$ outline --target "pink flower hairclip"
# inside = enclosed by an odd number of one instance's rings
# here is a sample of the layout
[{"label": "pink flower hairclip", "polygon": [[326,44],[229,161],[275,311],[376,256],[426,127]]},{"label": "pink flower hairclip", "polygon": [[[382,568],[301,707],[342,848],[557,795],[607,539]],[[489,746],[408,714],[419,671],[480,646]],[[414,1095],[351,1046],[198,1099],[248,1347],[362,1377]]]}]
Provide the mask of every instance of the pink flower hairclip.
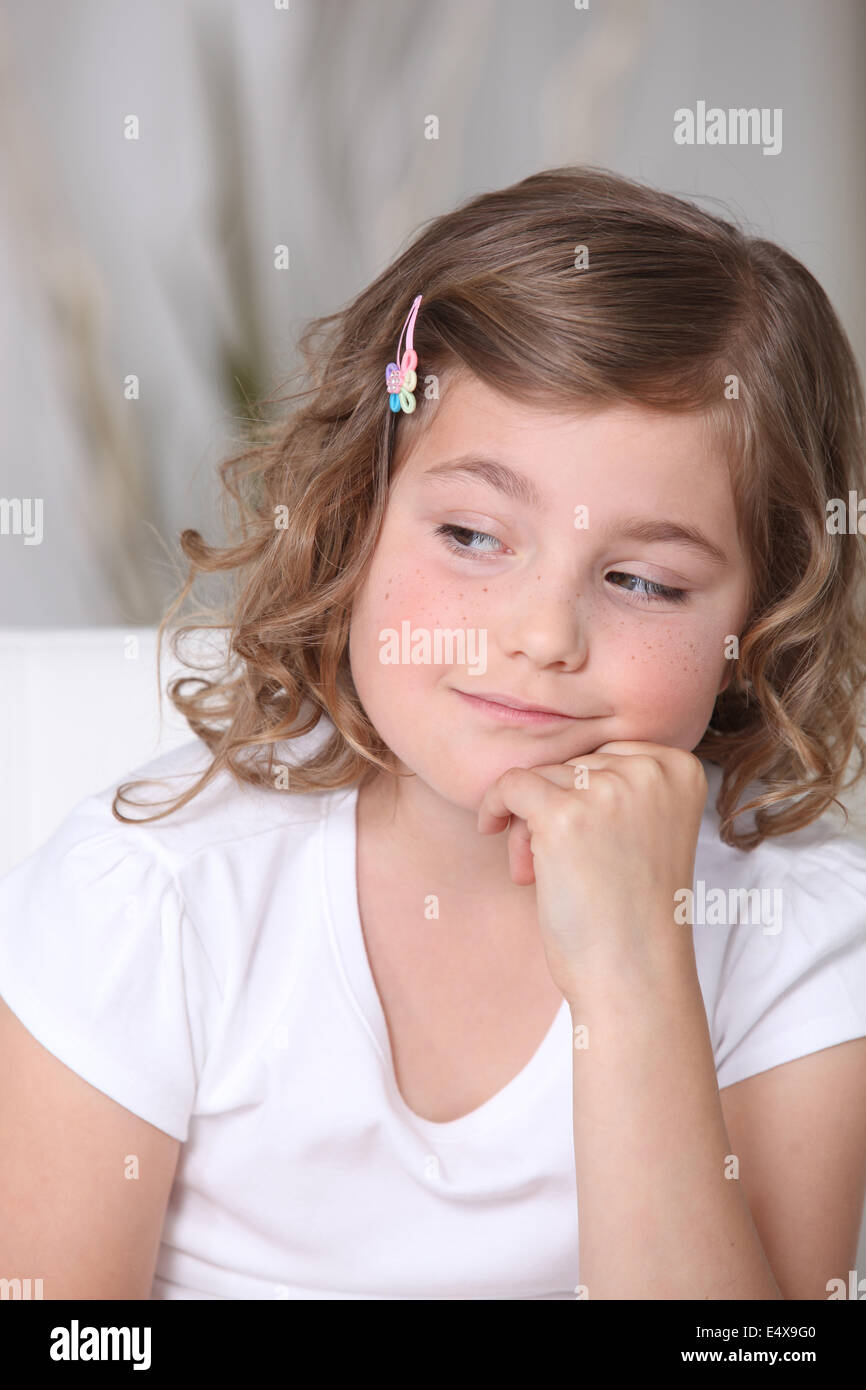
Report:
[{"label": "pink flower hairclip", "polygon": [[[415,323],[422,296],[418,295],[414,300],[398,340],[397,361],[389,363],[386,369],[386,384],[389,394],[389,403],[391,411],[395,413],[402,409],[406,413],[412,413],[416,407],[414,391],[417,381],[415,368],[417,364],[417,355],[413,348],[413,335]],[[404,333],[406,333],[406,350],[400,359],[400,350]]]}]

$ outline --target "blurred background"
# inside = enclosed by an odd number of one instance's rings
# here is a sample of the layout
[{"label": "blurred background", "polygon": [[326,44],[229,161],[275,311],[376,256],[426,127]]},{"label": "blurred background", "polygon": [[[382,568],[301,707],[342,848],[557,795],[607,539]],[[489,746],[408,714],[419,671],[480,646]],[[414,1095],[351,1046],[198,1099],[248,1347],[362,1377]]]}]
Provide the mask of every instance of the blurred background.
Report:
[{"label": "blurred background", "polygon": [[[866,239],[866,169],[861,142],[866,120],[866,4],[859,0],[660,0],[525,0],[285,0],[122,0],[0,0],[0,301],[3,305],[0,360],[0,497],[43,499],[42,542],[0,534],[0,627],[156,624],[174,583],[164,552],[184,526],[210,527],[214,522],[215,466],[234,444],[250,402],[295,370],[294,342],[306,318],[336,310],[382,269],[424,221],[476,193],[514,181],[547,165],[594,162],[740,217],[799,256],[824,285],[861,357],[866,359],[866,295],[861,261]],[[716,106],[783,109],[783,142],[777,155],[752,145],[677,145],[673,138],[675,109]],[[277,246],[288,247],[289,268],[274,268]],[[128,399],[127,378],[138,378],[138,399]]]},{"label": "blurred background", "polygon": [[[603,165],[732,215],[800,257],[826,288],[862,361],[866,360],[866,296],[861,261],[866,239],[866,168],[860,143],[866,120],[866,4],[854,0],[587,0],[403,0],[0,0],[0,710],[0,773],[8,792],[0,819],[0,870],[42,839],[76,796],[145,759],[151,747],[153,631],[176,588],[177,535],[192,526],[214,541],[220,535],[216,466],[240,445],[250,406],[286,381],[299,365],[294,344],[308,318],[338,309],[391,260],[425,220],[484,190],[502,186],[544,167],[580,161]],[[676,144],[674,112],[708,106],[782,109],[782,146]],[[16,526],[9,499],[34,509]]]}]

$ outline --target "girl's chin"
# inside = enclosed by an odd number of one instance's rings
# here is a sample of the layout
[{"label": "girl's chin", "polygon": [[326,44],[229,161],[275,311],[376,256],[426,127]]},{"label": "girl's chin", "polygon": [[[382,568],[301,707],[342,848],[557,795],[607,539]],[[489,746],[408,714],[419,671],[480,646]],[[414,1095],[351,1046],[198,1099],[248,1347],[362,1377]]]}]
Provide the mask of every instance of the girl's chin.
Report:
[{"label": "girl's chin", "polygon": [[434,794],[456,807],[477,814],[487,790],[510,768],[524,765],[516,762],[492,766],[486,773],[473,766],[471,778],[466,776],[466,768],[449,770],[440,768],[428,770],[427,775],[419,769],[418,776]]},{"label": "girl's chin", "polygon": [[545,745],[540,740],[532,746],[505,751],[500,747],[495,750],[479,748],[476,742],[451,746],[438,757],[428,749],[415,761],[407,749],[400,758],[401,769],[416,776],[439,797],[460,808],[477,812],[487,790],[509,769],[516,767],[528,769],[560,763],[585,755],[594,750],[583,746],[574,751],[574,743],[555,752],[549,742]]}]

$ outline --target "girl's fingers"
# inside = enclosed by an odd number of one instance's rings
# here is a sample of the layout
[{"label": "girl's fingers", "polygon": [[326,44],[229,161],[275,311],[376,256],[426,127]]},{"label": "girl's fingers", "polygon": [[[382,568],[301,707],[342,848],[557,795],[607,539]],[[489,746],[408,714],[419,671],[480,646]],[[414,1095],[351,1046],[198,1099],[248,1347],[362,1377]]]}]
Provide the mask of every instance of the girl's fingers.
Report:
[{"label": "girl's fingers", "polygon": [[534,864],[528,829],[525,821],[516,816],[512,818],[508,833],[508,852],[510,876],[515,885],[530,885],[535,882]]},{"label": "girl's fingers", "polygon": [[666,767],[670,758],[683,759],[680,750],[670,750],[663,746],[629,741],[617,741],[602,745],[593,752],[561,763],[537,766],[530,769],[511,768],[486,790],[478,812],[480,833],[497,833],[506,827],[510,815],[519,815],[525,820],[531,809],[545,804],[544,781],[566,790],[580,788],[579,771],[582,767],[589,773],[602,771],[624,775],[632,758],[646,762],[652,759]]},{"label": "girl's fingers", "polygon": [[510,816],[517,815],[525,821],[534,808],[539,810],[550,801],[545,783],[567,790],[574,788],[574,771],[570,764],[552,764],[539,766],[528,770],[514,768],[509,770],[486,790],[478,814],[478,829],[481,834],[498,833],[506,827]]},{"label": "girl's fingers", "polygon": [[539,811],[549,800],[552,785],[564,789],[573,786],[573,772],[567,765],[555,764],[529,770],[511,769],[488,790],[479,809],[478,824],[479,832],[484,834],[499,833],[508,827],[508,852],[510,877],[517,885],[529,885],[535,882],[534,863],[527,820],[533,811]]},{"label": "girl's fingers", "polygon": [[[589,755],[567,762],[536,766],[531,769],[510,769],[486,791],[478,813],[478,829],[481,834],[500,833],[507,828],[510,878],[518,885],[529,885],[535,882],[534,864],[528,818],[550,803],[550,786],[565,790],[575,790],[577,770],[582,767],[599,769],[605,765],[604,757]],[[631,751],[631,745],[610,745],[609,751],[616,749]]]}]

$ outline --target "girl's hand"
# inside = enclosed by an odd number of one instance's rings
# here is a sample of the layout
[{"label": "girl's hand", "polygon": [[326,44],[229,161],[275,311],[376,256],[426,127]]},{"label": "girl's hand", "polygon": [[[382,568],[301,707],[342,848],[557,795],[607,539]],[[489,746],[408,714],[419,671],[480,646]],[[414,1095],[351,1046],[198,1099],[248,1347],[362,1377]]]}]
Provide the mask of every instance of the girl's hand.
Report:
[{"label": "girl's hand", "polygon": [[605,978],[624,969],[653,972],[672,959],[694,958],[691,928],[674,923],[675,891],[692,888],[697,839],[708,787],[701,761],[690,752],[657,744],[624,741],[605,743],[592,753],[563,763],[507,771],[486,790],[477,817],[481,834],[499,833],[507,827],[510,871],[515,884],[536,884],[539,926],[553,979],[566,998],[575,999],[589,978]]}]

